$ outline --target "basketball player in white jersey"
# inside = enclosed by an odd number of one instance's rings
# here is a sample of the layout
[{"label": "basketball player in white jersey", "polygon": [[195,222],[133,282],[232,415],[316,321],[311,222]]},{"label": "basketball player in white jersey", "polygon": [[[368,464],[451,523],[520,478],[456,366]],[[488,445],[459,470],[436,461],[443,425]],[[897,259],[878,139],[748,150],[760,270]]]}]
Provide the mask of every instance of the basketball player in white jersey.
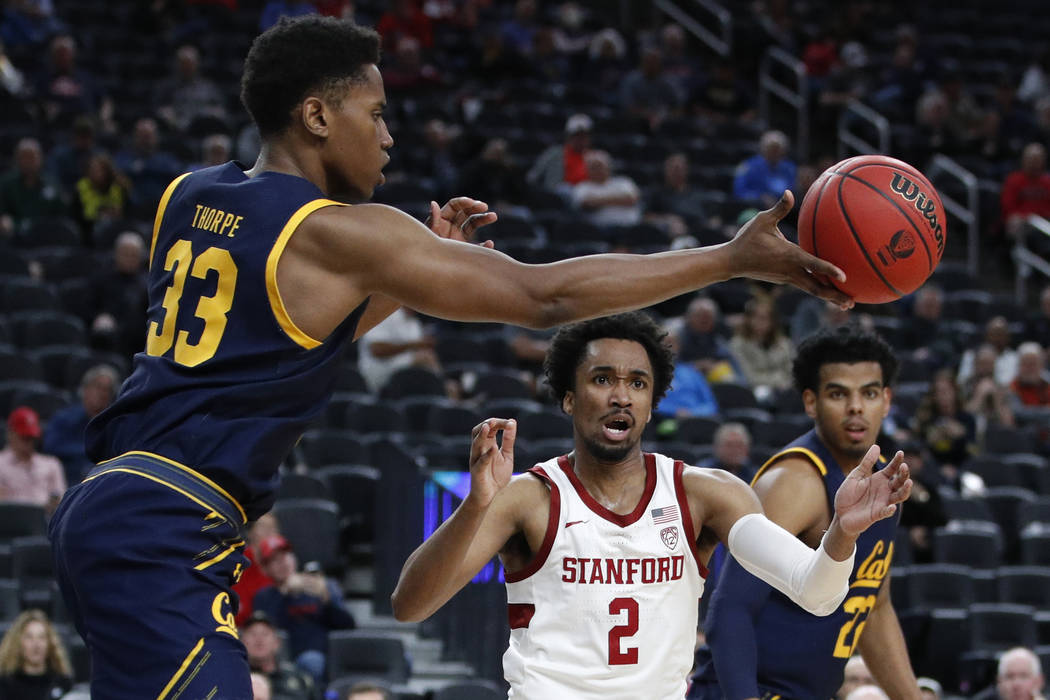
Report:
[{"label": "basketball player in white jersey", "polygon": [[836,609],[846,594],[856,537],[877,520],[890,516],[911,491],[911,480],[899,452],[885,469],[872,473],[879,449],[873,446],[836,494],[836,514],[819,548],[815,551],[764,517],[754,492],[742,481],[724,470],[691,468],[662,455],[642,453],[639,440],[656,404],[670,386],[674,361],[663,331],[644,314],[631,313],[583,322],[561,329],[551,343],[545,366],[549,384],[574,425],[574,450],[512,478],[516,421],[489,418],[474,429],[470,458],[471,490],[459,508],[406,562],[391,602],[399,620],[423,620],[442,606],[498,552],[506,573],[511,640],[503,661],[511,698],[531,700],[668,700],[685,696],[708,557],[719,540],[749,569],[814,614],[825,615]]}]

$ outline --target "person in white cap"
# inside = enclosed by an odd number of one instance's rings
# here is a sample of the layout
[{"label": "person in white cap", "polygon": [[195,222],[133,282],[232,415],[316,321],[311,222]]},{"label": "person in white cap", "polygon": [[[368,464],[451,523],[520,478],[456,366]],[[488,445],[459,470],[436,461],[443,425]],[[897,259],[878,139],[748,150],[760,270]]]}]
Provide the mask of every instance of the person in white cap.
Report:
[{"label": "person in white cap", "polygon": [[593,127],[593,121],[588,115],[581,113],[571,115],[566,123],[564,143],[553,145],[544,150],[528,172],[526,178],[529,184],[551,190],[556,190],[579,183],[586,179],[587,173],[584,157],[590,146],[590,137]]}]

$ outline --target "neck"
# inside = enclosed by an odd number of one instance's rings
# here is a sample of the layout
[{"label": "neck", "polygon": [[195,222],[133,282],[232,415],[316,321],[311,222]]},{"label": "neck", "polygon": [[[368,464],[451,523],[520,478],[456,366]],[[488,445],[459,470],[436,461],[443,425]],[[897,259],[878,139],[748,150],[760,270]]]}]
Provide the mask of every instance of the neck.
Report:
[{"label": "neck", "polygon": [[43,675],[47,669],[46,662],[33,663],[26,659],[23,663],[22,669],[25,674],[36,676]]},{"label": "neck", "polygon": [[589,453],[586,448],[577,441],[574,451],[569,457],[575,472],[583,485],[595,500],[608,509],[617,513],[628,513],[637,506],[637,494],[644,486],[646,475],[645,463],[640,446],[636,446],[624,459],[616,462],[602,462]]},{"label": "neck", "polygon": [[253,167],[246,171],[246,175],[250,178],[265,172],[276,172],[300,177],[310,181],[319,187],[322,191],[327,192],[327,180],[319,163],[308,162],[300,156],[295,155],[295,151],[290,144],[285,142],[293,136],[286,136],[263,142],[258,158]]}]

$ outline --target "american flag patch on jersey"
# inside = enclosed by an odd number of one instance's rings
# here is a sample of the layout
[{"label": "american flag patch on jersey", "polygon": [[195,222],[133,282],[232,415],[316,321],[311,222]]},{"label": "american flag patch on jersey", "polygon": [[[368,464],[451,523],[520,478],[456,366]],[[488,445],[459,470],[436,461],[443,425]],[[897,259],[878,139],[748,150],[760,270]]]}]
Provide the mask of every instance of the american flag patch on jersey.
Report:
[{"label": "american flag patch on jersey", "polygon": [[654,524],[660,524],[670,522],[674,520],[678,517],[679,511],[677,505],[673,505],[652,509],[651,514]]}]

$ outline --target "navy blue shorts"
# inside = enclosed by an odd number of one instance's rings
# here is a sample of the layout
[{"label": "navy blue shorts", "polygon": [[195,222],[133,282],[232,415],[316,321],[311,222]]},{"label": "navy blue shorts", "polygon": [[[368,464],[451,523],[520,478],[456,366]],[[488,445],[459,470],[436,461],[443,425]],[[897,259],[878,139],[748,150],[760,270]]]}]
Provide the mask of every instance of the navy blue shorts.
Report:
[{"label": "navy blue shorts", "polygon": [[94,467],[83,482],[69,490],[49,524],[56,575],[65,603],[90,651],[92,667],[91,694],[96,700],[251,700],[252,695],[247,658],[234,621],[237,603],[231,588],[248,562],[243,555],[244,511],[217,486],[187,468],[154,455],[131,453]]},{"label": "navy blue shorts", "polygon": [[[687,700],[724,700],[724,695],[720,686],[717,682],[712,682],[704,680],[692,683],[686,695]],[[771,691],[765,690],[759,687],[759,696],[760,700],[787,700],[786,697]]]}]

